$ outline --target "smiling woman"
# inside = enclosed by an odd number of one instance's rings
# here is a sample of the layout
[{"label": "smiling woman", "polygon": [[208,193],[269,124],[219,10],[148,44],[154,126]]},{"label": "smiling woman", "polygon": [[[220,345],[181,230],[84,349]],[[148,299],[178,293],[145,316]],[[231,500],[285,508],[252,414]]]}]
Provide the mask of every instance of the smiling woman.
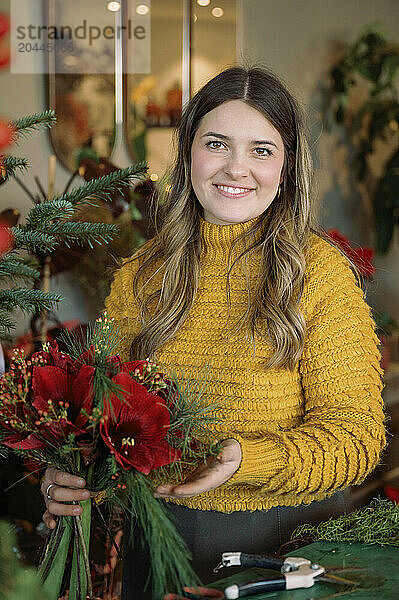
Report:
[{"label": "smiling woman", "polygon": [[[266,210],[276,196],[282,177],[282,170],[284,162],[284,145],[280,134],[275,128],[257,109],[253,108],[241,100],[231,100],[215,108],[204,116],[195,134],[191,151],[191,179],[193,190],[204,211],[204,219],[209,222],[221,225],[229,225],[240,222],[244,222],[257,217]],[[244,197],[246,202],[236,202]]]},{"label": "smiling woman", "polygon": [[[221,72],[196,93],[184,110],[177,131],[177,156],[171,169],[170,188],[153,201],[152,210],[156,235],[117,269],[105,307],[121,331],[120,352],[122,360],[152,358],[165,368],[192,375],[210,366],[209,402],[221,405],[219,421],[211,425],[223,448],[217,459],[210,457],[179,484],[166,484],[156,490],[157,496],[166,500],[193,555],[195,570],[206,583],[213,580],[213,568],[219,561],[221,552],[232,550],[254,553],[275,552],[300,522],[315,523],[345,511],[342,489],[360,483],[378,462],[385,440],[380,356],[374,322],[358,281],[356,268],[331,241],[317,222],[317,205],[312,193],[312,168],[302,113],[296,101],[275,75],[266,69],[236,66]],[[126,538],[123,598],[151,598],[146,587],[149,560],[137,539],[141,534],[136,528],[134,549]],[[63,474],[64,487],[54,486],[57,499],[70,499],[73,481]],[[68,509],[58,502],[51,502],[50,508],[57,515]],[[52,515],[47,511],[43,519],[55,526]],[[54,483],[49,472],[44,484]],[[123,438],[133,435],[125,428]]]}]

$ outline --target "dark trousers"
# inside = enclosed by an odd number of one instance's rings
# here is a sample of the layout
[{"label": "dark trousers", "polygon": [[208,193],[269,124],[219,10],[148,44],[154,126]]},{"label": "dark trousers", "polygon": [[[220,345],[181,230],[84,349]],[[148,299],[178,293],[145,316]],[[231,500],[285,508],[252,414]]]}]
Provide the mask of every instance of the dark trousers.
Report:
[{"label": "dark trousers", "polygon": [[[213,574],[213,568],[220,562],[221,554],[228,551],[240,551],[248,553],[276,553],[281,545],[289,541],[292,533],[297,526],[304,523],[316,524],[331,517],[336,517],[347,512],[344,494],[340,492],[322,501],[293,507],[277,507],[264,511],[224,513],[213,511],[203,511],[190,509],[170,503],[168,505],[180,532],[193,556],[193,566],[200,579],[206,584],[221,578],[225,574]],[[125,530],[124,557],[122,587],[122,600],[152,600],[150,588],[144,593],[145,582],[148,578],[149,557],[138,542],[133,549],[128,544],[128,534]],[[135,530],[135,538],[141,534]],[[233,570],[229,568],[229,574],[233,574]]]}]

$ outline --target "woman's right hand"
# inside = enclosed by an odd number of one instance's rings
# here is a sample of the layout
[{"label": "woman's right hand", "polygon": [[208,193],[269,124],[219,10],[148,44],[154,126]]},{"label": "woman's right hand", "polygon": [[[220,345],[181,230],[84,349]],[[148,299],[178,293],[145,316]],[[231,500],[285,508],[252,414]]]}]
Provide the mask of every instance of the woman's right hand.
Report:
[{"label": "woman's right hand", "polygon": [[[56,527],[55,516],[64,515],[75,515],[83,513],[80,505],[68,504],[63,504],[66,502],[86,500],[91,497],[89,490],[85,489],[86,481],[81,478],[55,468],[47,468],[41,485],[41,489],[47,509],[43,515],[42,519],[48,528],[52,529]],[[46,491],[50,484],[54,484],[49,488],[49,493],[51,500],[47,498]]]}]

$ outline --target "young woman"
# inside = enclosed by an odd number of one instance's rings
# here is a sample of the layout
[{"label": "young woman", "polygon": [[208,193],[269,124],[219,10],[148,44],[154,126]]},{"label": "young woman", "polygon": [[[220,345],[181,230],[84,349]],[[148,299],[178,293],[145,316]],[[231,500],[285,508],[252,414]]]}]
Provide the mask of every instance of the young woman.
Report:
[{"label": "young woman", "polygon": [[[153,210],[157,234],[117,271],[105,306],[126,337],[119,350],[123,360],[151,357],[167,367],[181,367],[187,372],[211,365],[215,374],[209,400],[224,400],[218,424],[214,426],[224,446],[221,455],[196,469],[180,486],[165,485],[157,489],[157,495],[167,500],[192,553],[194,567],[205,582],[212,581],[212,570],[223,551],[274,552],[300,522],[316,522],[345,511],[342,489],[360,483],[377,463],[385,442],[380,355],[372,318],[352,263],[330,242],[318,223],[312,184],[312,168],[301,109],[282,83],[265,68],[229,67],[207,83],[189,102],[178,125],[178,147],[168,186]],[[85,498],[76,477],[50,469],[45,473],[43,492],[52,483],[44,520],[49,527],[55,527],[54,516],[79,510],[61,502]],[[135,550],[126,548],[123,597],[146,598],[143,590],[148,564],[138,543]]]}]

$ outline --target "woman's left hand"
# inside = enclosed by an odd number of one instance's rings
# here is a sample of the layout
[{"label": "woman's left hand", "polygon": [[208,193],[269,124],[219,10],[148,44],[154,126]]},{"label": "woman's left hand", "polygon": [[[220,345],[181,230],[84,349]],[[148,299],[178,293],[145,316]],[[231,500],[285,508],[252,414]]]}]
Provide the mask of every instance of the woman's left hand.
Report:
[{"label": "woman's left hand", "polygon": [[233,474],[237,471],[240,465],[242,456],[241,447],[238,441],[234,439],[227,439],[222,442],[222,449],[220,453],[217,457],[211,456],[207,458],[206,462],[202,464],[188,477],[184,483],[177,485],[163,485],[156,488],[155,496],[165,498],[182,498],[194,496],[217,488],[231,478]]}]

